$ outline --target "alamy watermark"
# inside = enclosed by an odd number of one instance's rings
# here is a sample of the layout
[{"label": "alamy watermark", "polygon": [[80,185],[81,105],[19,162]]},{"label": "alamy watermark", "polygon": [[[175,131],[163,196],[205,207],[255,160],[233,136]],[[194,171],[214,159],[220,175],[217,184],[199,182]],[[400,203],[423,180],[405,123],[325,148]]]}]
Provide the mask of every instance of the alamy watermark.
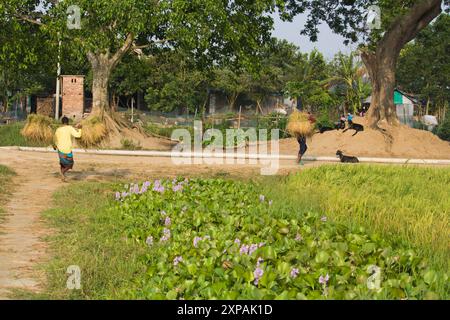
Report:
[{"label": "alamy watermark", "polygon": [[[203,123],[200,121],[194,121],[194,127],[193,138],[190,131],[186,129],[177,129],[172,132],[171,139],[181,141],[172,149],[171,156],[173,164],[178,165],[190,165],[194,164],[218,165],[222,164],[229,165],[238,164],[261,165],[261,175],[276,175],[279,169],[279,129],[271,129],[269,138],[268,129],[260,129],[250,128],[246,130],[240,129],[226,129],[224,133],[217,129],[208,129],[203,134]],[[240,148],[244,152],[238,152]]]},{"label": "alamy watermark", "polygon": [[67,28],[70,30],[77,29],[81,29],[81,10],[79,6],[75,5],[71,5],[67,8],[66,12],[67,14]]},{"label": "alamy watermark", "polygon": [[75,265],[72,265],[67,268],[66,273],[69,275],[66,284],[67,289],[72,290],[77,290],[81,289],[81,270],[79,266]]},{"label": "alamy watermark", "polygon": [[367,270],[367,272],[372,275],[368,277],[367,282],[367,286],[369,290],[381,291],[381,268],[375,265],[370,265]]},{"label": "alamy watermark", "polygon": [[372,30],[381,29],[381,11],[380,7],[376,5],[373,5],[368,8],[367,15],[366,25],[371,32]]}]

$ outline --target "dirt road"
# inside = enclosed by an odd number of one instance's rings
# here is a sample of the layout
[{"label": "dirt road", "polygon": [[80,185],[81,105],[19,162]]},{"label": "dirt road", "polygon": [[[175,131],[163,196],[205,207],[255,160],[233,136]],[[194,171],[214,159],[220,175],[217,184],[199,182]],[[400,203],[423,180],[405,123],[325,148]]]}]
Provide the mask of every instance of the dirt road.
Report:
[{"label": "dirt road", "polygon": [[[58,160],[56,154],[17,151],[0,149],[0,163],[13,169],[18,175],[14,178],[15,190],[6,206],[6,221],[0,225],[0,299],[7,299],[12,289],[21,289],[38,291],[45,280],[43,275],[35,269],[36,262],[46,259],[46,246],[41,237],[49,233],[41,218],[41,212],[51,207],[52,195],[56,190],[66,184],[60,181],[58,174]],[[261,167],[266,165],[252,165],[246,164],[238,165],[174,165],[170,158],[157,158],[118,156],[107,156],[79,154],[75,156],[75,170],[69,174],[69,184],[78,181],[96,181],[122,179],[128,179],[134,181],[150,178],[172,177],[179,176],[202,176],[206,177],[223,176],[242,178],[259,175]],[[292,161],[282,161],[278,173],[283,174],[299,171],[299,167]]]}]

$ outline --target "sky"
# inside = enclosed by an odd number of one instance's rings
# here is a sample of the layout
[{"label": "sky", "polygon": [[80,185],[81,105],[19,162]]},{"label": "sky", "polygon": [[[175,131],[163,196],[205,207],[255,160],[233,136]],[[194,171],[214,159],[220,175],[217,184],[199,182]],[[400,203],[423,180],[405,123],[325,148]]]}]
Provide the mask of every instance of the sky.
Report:
[{"label": "sky", "polygon": [[277,14],[273,15],[275,29],[272,35],[281,39],[285,39],[293,43],[299,47],[301,52],[309,52],[315,48],[316,48],[324,55],[326,59],[332,59],[334,55],[340,51],[347,53],[357,48],[355,45],[344,46],[343,42],[343,38],[336,34],[334,34],[326,24],[322,24],[319,28],[320,32],[317,42],[311,42],[308,37],[302,36],[301,37],[300,32],[306,20],[306,15],[300,15],[295,18],[292,23],[282,21]]}]

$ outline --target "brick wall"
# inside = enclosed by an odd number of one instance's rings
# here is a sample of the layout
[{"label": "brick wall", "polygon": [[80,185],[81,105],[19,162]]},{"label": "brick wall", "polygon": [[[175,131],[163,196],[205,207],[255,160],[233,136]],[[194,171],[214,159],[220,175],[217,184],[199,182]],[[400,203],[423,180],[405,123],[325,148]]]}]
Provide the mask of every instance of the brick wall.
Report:
[{"label": "brick wall", "polygon": [[84,111],[84,76],[62,76],[62,115],[66,116],[70,118],[81,119],[83,115]]}]

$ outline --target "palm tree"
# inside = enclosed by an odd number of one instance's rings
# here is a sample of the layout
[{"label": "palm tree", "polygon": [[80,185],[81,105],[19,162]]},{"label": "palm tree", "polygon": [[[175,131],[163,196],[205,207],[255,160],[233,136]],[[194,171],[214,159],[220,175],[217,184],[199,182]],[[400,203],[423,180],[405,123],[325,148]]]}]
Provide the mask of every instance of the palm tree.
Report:
[{"label": "palm tree", "polygon": [[333,69],[332,75],[328,82],[329,86],[338,86],[343,90],[345,97],[345,105],[356,113],[361,104],[361,100],[370,94],[370,84],[365,79],[367,72],[361,60],[357,54],[353,52],[348,55],[339,52],[335,57],[332,63]]}]

